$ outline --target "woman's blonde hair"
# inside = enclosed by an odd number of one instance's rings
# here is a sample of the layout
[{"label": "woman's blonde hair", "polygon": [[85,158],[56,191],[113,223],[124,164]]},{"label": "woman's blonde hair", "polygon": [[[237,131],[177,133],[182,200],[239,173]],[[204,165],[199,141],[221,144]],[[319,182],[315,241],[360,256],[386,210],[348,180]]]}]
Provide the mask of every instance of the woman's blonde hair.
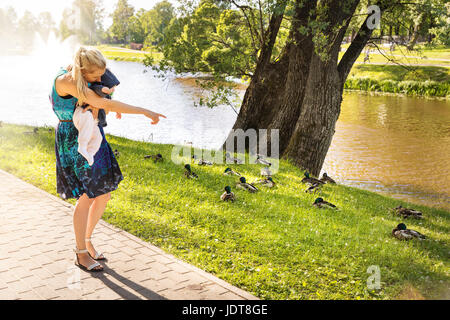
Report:
[{"label": "woman's blonde hair", "polygon": [[95,68],[102,69],[106,69],[106,61],[104,57],[100,51],[94,48],[89,48],[80,46],[75,54],[73,63],[70,69],[72,77],[76,84],[78,96],[78,101],[77,105],[82,106],[86,100],[87,91],[88,87],[88,83],[83,76],[82,70],[89,73],[92,72]]}]

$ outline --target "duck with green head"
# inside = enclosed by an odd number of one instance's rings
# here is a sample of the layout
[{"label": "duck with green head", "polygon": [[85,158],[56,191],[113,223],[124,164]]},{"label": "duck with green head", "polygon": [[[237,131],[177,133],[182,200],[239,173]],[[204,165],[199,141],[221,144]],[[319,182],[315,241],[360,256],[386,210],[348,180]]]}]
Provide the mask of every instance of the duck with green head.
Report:
[{"label": "duck with green head", "polygon": [[319,197],[318,197],[313,204],[313,206],[320,208],[327,208],[325,207],[334,208],[338,208],[333,204],[324,200],[323,198]]},{"label": "duck with green head", "polygon": [[416,238],[420,240],[426,239],[426,237],[422,234],[417,231],[409,229],[407,229],[407,226],[403,223],[401,223],[397,225],[397,227],[392,230],[392,235],[396,238],[400,240],[410,240]]},{"label": "duck with green head", "polygon": [[185,168],[185,172],[184,173],[185,177],[190,179],[191,178],[198,178],[198,175],[192,171],[190,166],[191,165],[187,164],[183,167]]},{"label": "duck with green head", "polygon": [[232,170],[232,169],[228,167],[229,168],[226,168],[223,174],[226,175],[232,175],[241,176],[241,174],[237,172]]},{"label": "duck with green head", "polygon": [[416,210],[407,208],[405,208],[400,205],[400,206],[397,207],[390,210],[393,210],[395,214],[402,216],[404,218],[408,218],[423,219],[423,215],[421,211]]},{"label": "duck with green head", "polygon": [[251,193],[257,192],[258,190],[256,187],[249,183],[247,183],[245,177],[241,177],[240,180],[240,182],[236,184],[236,186],[237,188],[245,190],[250,192]]},{"label": "duck with green head", "polygon": [[304,177],[301,181],[302,183],[319,184],[324,184],[326,183],[322,181],[313,177],[311,177],[308,171],[305,171],[304,176]]},{"label": "duck with green head", "polygon": [[261,179],[260,179],[254,182],[253,184],[259,184],[263,186],[265,186],[271,188],[275,186],[277,184],[273,181],[272,177],[267,177],[269,178]]},{"label": "duck with green head", "polygon": [[226,186],[224,189],[225,191],[220,197],[222,201],[235,201],[236,198],[235,195],[231,190],[230,186]]}]

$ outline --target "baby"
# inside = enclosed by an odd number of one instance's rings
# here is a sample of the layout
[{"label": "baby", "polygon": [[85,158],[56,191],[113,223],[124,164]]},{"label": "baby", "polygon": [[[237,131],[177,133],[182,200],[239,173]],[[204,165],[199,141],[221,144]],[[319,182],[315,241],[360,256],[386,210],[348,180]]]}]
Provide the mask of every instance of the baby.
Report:
[{"label": "baby", "polygon": [[[99,109],[98,114],[98,119],[94,119],[92,111],[88,112],[82,112],[89,105],[85,105],[76,108],[73,117],[73,122],[78,131],[78,151],[88,162],[91,167],[94,162],[94,157],[100,147],[103,138],[100,132],[98,125],[103,127],[107,126],[106,119],[106,113],[104,109]],[[101,78],[101,82],[94,82],[90,84],[89,88],[94,91],[98,96],[110,99],[113,92],[114,87],[120,84],[120,83],[113,73],[107,68]],[[121,114],[117,112],[116,116],[119,120],[121,118]]]}]

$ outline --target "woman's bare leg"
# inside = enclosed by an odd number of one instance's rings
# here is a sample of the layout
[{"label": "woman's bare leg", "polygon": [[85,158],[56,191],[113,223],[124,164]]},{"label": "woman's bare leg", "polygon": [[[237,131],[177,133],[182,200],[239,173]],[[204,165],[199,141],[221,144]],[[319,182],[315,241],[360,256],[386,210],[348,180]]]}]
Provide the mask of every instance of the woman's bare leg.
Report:
[{"label": "woman's bare leg", "polygon": [[[103,214],[107,204],[111,197],[111,193],[106,193],[106,194],[96,197],[90,207],[89,212],[87,223],[85,238],[89,238],[91,237],[95,227]],[[96,251],[91,242],[86,242],[86,246],[90,253],[94,258]]]},{"label": "woman's bare leg", "polygon": [[[74,229],[77,249],[80,250],[86,249],[85,239],[86,235],[86,228],[88,219],[89,209],[94,200],[89,198],[86,194],[83,194],[78,200],[75,207],[73,218]],[[96,261],[89,257],[88,253],[80,253],[78,255],[80,264],[81,264],[87,267]],[[102,269],[101,265],[94,268],[97,269]]]}]

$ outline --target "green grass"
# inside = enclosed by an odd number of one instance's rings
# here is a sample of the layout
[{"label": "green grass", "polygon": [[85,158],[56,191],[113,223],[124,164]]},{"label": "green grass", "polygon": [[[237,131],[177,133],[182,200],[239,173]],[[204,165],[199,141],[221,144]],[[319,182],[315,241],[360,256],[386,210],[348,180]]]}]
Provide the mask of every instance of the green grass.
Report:
[{"label": "green grass", "polygon": [[[207,167],[192,166],[200,178],[196,180],[186,180],[183,175],[183,166],[169,161],[173,146],[140,142],[108,135],[107,138],[113,149],[117,148],[122,153],[118,160],[125,178],[112,196],[103,217],[108,222],[160,247],[170,253],[210,273],[263,299],[395,299],[406,288],[414,287],[424,298],[441,298],[449,292],[449,253],[450,215],[447,211],[407,203],[351,187],[326,185],[321,193],[322,197],[338,206],[340,210],[317,209],[311,206],[316,196],[304,193],[305,185],[301,184],[302,171],[285,161],[280,161],[280,170],[273,178],[279,185],[273,189],[264,189],[254,195],[235,189],[236,178],[221,175],[226,165]],[[32,127],[17,125],[5,124],[0,129],[0,168],[9,172],[56,196],[54,141],[55,130],[40,129],[38,135],[23,135],[23,131],[30,131]],[[408,226],[419,231],[429,238],[424,241],[401,242],[389,236],[392,228],[403,220],[389,213],[389,209],[400,204],[412,206],[423,211],[425,217],[423,221],[405,221]],[[368,290],[366,283],[368,276],[367,267],[377,264],[381,270],[381,290]],[[260,165],[234,165],[234,169],[242,173],[251,181],[259,176]],[[224,203],[218,199],[225,185],[230,185],[237,196],[236,203]],[[157,164],[143,159],[144,154],[161,153],[166,160]]]},{"label": "green grass", "polygon": [[[104,45],[96,46],[96,48],[100,50],[105,57],[105,58],[118,61],[123,61],[142,62],[145,58],[147,52],[118,47]],[[148,53],[151,51],[156,63],[160,61],[162,57],[162,53],[149,49]]]}]

